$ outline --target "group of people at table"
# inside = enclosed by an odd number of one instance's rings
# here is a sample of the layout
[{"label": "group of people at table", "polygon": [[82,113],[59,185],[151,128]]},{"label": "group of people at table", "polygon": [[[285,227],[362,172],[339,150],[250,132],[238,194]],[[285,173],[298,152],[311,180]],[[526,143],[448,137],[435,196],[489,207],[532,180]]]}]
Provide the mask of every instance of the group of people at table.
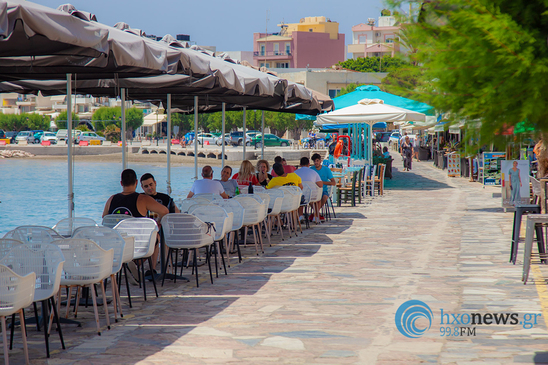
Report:
[{"label": "group of people at table", "polygon": [[[261,186],[269,189],[281,186],[297,186],[303,189],[302,181],[310,181],[315,183],[319,188],[323,188],[320,208],[327,202],[329,193],[328,186],[337,184],[331,171],[327,166],[322,165],[323,158],[317,153],[312,156],[313,166],[310,166],[310,160],[306,157],[301,158],[299,169],[287,164],[283,157],[277,156],[271,172],[268,160],[259,160],[255,168],[251,162],[246,159],[242,162],[238,173],[232,175],[232,167],[226,166],[221,170],[221,180],[213,180],[213,170],[211,166],[203,166],[202,171],[202,178],[194,182],[186,198],[190,198],[198,194],[217,194],[226,200],[239,194],[239,189],[251,186]],[[103,212],[103,217],[110,214],[124,214],[134,217],[146,217],[151,213],[156,214],[158,222],[165,214],[181,212],[169,195],[156,191],[157,185],[153,175],[149,173],[144,173],[138,181],[135,170],[127,169],[121,173],[121,180],[122,192],[111,196],[106,202]],[[152,259],[152,268],[154,272],[159,253],[157,244]],[[144,193],[136,192],[139,181]],[[299,219],[304,219],[301,207]],[[313,215],[308,219],[313,220]]]}]

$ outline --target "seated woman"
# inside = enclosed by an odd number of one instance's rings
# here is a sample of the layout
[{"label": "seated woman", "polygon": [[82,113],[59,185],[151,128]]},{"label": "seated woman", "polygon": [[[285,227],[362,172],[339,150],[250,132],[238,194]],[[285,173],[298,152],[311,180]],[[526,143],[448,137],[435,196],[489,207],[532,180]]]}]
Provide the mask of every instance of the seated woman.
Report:
[{"label": "seated woman", "polygon": [[237,180],[238,185],[249,185],[250,183],[253,185],[260,185],[259,181],[255,175],[255,170],[252,164],[249,160],[242,161],[238,174],[237,172],[232,178],[233,180]]},{"label": "seated woman", "polygon": [[392,157],[391,156],[388,150],[388,147],[384,146],[386,147],[383,147],[383,157],[388,159]]},{"label": "seated woman", "polygon": [[266,187],[272,178],[272,175],[268,173],[269,168],[269,164],[268,161],[264,160],[259,160],[257,163],[257,171],[256,176],[258,180],[260,185]]}]

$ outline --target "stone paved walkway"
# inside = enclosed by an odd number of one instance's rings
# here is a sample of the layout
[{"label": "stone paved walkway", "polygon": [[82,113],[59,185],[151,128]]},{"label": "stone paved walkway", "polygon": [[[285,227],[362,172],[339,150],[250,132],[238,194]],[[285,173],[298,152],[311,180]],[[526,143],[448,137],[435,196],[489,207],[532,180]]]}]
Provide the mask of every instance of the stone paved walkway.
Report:
[{"label": "stone paved walkway", "polygon": [[[460,178],[447,178],[445,173],[432,167],[430,162],[415,163],[412,172],[394,172],[394,179],[387,182],[387,194],[355,208],[340,208],[336,220],[307,230],[301,235],[267,248],[264,255],[255,258],[252,246],[245,249],[246,257],[243,263],[230,267],[228,276],[222,275],[211,285],[203,274],[200,289],[192,284],[170,283],[162,288],[160,298],[149,297],[147,303],[136,297],[133,310],[125,309],[126,317],[99,337],[95,333],[92,310],[80,310],[79,315],[85,322],[84,328],[64,327],[68,350],[60,350],[57,336],[52,335],[52,358],[46,362],[42,336],[29,326],[31,361],[37,364],[299,364],[483,364],[548,363],[548,335],[544,313],[532,328],[526,330],[523,325],[475,325],[475,336],[440,337],[440,312],[460,315],[466,313],[518,313],[520,321],[524,313],[542,314],[537,286],[541,292],[545,286],[521,283],[521,266],[507,264],[513,214],[502,212],[499,198],[492,198],[501,189],[468,182]],[[396,328],[394,316],[399,306],[410,299],[421,300],[431,308],[434,315],[431,328],[420,338],[406,338]],[[16,337],[16,348],[10,353],[13,364],[22,360],[20,337]],[[537,267],[535,276],[538,285],[543,276]],[[428,324],[423,319],[415,322],[420,328]],[[133,295],[141,294],[134,286]]]}]

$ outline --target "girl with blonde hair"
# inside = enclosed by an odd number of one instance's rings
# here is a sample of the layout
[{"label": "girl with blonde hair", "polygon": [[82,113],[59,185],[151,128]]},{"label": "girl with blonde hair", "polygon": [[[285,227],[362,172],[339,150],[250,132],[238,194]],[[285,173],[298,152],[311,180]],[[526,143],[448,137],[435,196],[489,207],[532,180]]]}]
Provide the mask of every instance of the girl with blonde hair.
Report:
[{"label": "girl with blonde hair", "polygon": [[254,173],[255,173],[255,169],[252,164],[249,160],[242,161],[238,174],[237,172],[231,179],[237,180],[238,185],[249,185],[250,183],[253,185],[260,185],[258,180]]}]

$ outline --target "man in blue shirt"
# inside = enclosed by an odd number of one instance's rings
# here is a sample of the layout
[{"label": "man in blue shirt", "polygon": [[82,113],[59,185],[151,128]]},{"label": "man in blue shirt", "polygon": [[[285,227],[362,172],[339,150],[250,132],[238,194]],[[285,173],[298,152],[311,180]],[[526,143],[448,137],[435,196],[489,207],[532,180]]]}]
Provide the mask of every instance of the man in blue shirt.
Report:
[{"label": "man in blue shirt", "polygon": [[336,182],[331,171],[327,166],[323,166],[322,163],[323,160],[319,153],[314,153],[311,158],[314,162],[314,166],[309,167],[314,170],[319,174],[321,179],[323,182],[323,189],[322,198],[320,204],[320,210],[327,201],[329,194],[328,185],[335,186]]}]

